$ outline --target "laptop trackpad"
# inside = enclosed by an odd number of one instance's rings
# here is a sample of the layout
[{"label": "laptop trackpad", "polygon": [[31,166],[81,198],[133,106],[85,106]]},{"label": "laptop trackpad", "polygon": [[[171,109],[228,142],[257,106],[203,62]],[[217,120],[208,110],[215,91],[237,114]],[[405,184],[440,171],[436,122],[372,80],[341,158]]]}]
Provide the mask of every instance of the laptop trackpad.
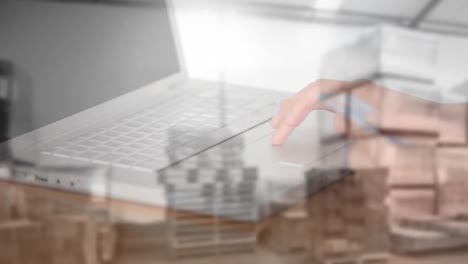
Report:
[{"label": "laptop trackpad", "polygon": [[[273,146],[271,142],[272,135],[274,131],[268,123],[262,125],[248,132],[243,135],[247,141],[246,158],[246,162],[254,162],[258,160],[268,161],[269,165],[278,164],[291,167],[302,168],[312,165],[320,156],[320,144],[319,140],[320,132],[318,125],[318,114],[310,114],[292,133],[283,145]],[[263,133],[261,137],[254,140],[249,140],[251,134],[257,131],[257,134]]]},{"label": "laptop trackpad", "polygon": [[243,159],[247,165],[257,167],[261,173],[261,178],[265,178],[276,181],[297,182],[302,182],[304,178],[304,171],[316,163],[322,155],[319,146],[319,130],[317,126],[317,115],[311,114],[290,136],[284,144],[279,146],[272,146],[271,139],[273,130],[268,123],[263,124],[241,135],[246,143],[243,155]]}]

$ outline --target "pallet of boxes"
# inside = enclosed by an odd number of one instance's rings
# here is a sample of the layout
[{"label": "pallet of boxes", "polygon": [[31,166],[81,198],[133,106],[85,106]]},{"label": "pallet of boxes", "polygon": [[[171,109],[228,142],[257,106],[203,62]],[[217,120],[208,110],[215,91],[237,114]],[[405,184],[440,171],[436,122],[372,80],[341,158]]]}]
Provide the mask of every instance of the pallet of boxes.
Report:
[{"label": "pallet of boxes", "polygon": [[[11,184],[6,182],[0,181],[0,222],[8,221],[18,217],[18,197],[19,193],[17,188]],[[9,169],[0,169],[0,173],[9,175]]]},{"label": "pallet of boxes", "polygon": [[[466,232],[468,228],[468,223],[456,219],[467,210],[466,198],[467,194],[466,173],[463,168],[466,163],[468,156],[463,153],[466,148],[466,104],[440,104],[411,97],[400,97],[392,102],[392,98],[386,97],[382,110],[392,107],[401,110],[388,114],[383,111],[381,125],[385,129],[392,131],[392,135],[382,135],[386,142],[380,145],[381,152],[380,163],[389,168],[389,178],[388,182],[390,190],[387,201],[390,208],[392,250],[396,253],[410,254],[442,251],[460,248],[468,248]],[[403,122],[397,115],[404,116]]]},{"label": "pallet of boxes", "polygon": [[379,263],[388,263],[390,258],[390,241],[388,219],[388,209],[385,205],[385,197],[387,193],[387,187],[386,183],[388,170],[381,168],[364,168],[362,169],[311,169],[306,173],[307,191],[308,195],[307,202],[308,223],[307,237],[309,241],[309,253],[312,263],[337,264],[345,263],[354,264]]},{"label": "pallet of boxes", "polygon": [[[37,222],[23,219],[18,214],[18,197],[21,191],[14,185],[0,180],[0,263],[11,264],[47,264],[47,254],[43,238],[43,225]],[[2,168],[0,173],[9,173],[9,170]]]},{"label": "pallet of boxes", "polygon": [[6,185],[0,194],[8,194],[8,199],[1,199],[15,205],[10,207],[10,219],[0,223],[0,244],[5,245],[0,252],[0,263],[15,264],[42,264],[72,264],[76,263],[87,264],[107,263],[113,260],[116,234],[112,224],[106,214],[107,207],[102,200],[96,202],[94,197],[54,191],[46,188],[11,183]]},{"label": "pallet of boxes", "polygon": [[264,200],[268,201],[263,208],[262,215],[262,220],[258,228],[259,236],[259,244],[276,253],[287,257],[302,258],[308,247],[308,241],[306,236],[307,224],[308,220],[306,206],[304,199],[306,188],[304,182],[295,182],[291,185],[285,177],[286,182],[268,180],[265,185],[265,196]]},{"label": "pallet of boxes", "polygon": [[[208,256],[231,253],[253,252],[256,245],[255,225],[257,208],[255,202],[257,175],[256,169],[244,166],[242,160],[243,143],[241,138],[234,138],[160,172],[158,181],[165,186],[168,208],[168,241],[171,257],[176,258]],[[176,152],[168,152],[169,156],[176,160],[180,160],[184,147],[180,147]],[[203,144],[202,140],[211,140],[206,136],[197,142]],[[178,144],[172,141],[171,145]],[[186,150],[191,153],[191,148]],[[192,148],[197,146],[185,147]]]},{"label": "pallet of boxes", "polygon": [[[456,218],[463,218],[468,216],[468,103],[457,103],[455,104],[445,104],[441,106],[440,115],[440,138],[438,142],[437,155],[437,162],[438,166],[437,170],[439,187],[438,192],[438,210],[439,214],[445,217]],[[464,89],[468,88],[468,83]]]},{"label": "pallet of boxes", "polygon": [[115,250],[118,258],[125,256],[135,256],[135,255],[148,257],[152,259],[163,259],[167,257],[168,244],[167,237],[167,222],[158,220],[149,222],[127,221],[129,220],[118,222],[115,226],[118,236]]},{"label": "pallet of boxes", "polygon": [[260,243],[270,249],[277,253],[290,255],[292,254],[301,255],[308,249],[308,241],[305,235],[307,230],[307,213],[304,204],[292,205],[286,203],[275,201],[272,205],[272,207],[281,207],[276,210],[272,210],[273,215],[263,223],[260,229]]},{"label": "pallet of boxes", "polygon": [[438,117],[438,108],[437,104],[414,97],[405,95],[385,89],[383,97],[385,97],[380,110],[381,114],[380,125],[381,131],[379,135],[378,148],[381,152],[377,158],[381,165],[389,168],[389,174],[388,183],[390,188],[389,203],[391,215],[396,217],[400,216],[417,215],[422,216],[433,215],[435,211],[436,181],[436,149],[438,137],[437,125]]},{"label": "pallet of boxes", "polygon": [[34,222],[27,220],[11,220],[0,223],[0,245],[2,249],[0,252],[0,263],[11,264],[45,264],[50,263],[47,252],[47,246],[44,242],[43,227],[41,223]]},{"label": "pallet of boxes", "polygon": [[[448,99],[442,97],[441,91],[448,91],[434,86],[435,80],[438,74],[436,55],[440,46],[436,36],[394,27],[383,26],[350,45],[333,51],[327,55],[324,66],[324,75],[332,79],[370,79],[379,83],[367,91],[363,97],[359,97],[359,90],[355,93],[357,98],[348,101],[356,103],[351,107],[354,120],[361,121],[369,102],[374,114],[378,112],[377,123],[367,127],[377,132],[374,138],[359,139],[358,145],[367,147],[375,164],[388,169],[388,195],[386,200],[389,210],[392,251],[399,253],[420,253],[466,247],[466,225],[467,195],[466,182],[468,177],[466,164],[468,164],[467,124],[468,120],[466,103],[452,104],[439,104],[440,99]],[[457,99],[466,98],[467,81],[450,91],[450,95],[459,94]],[[341,59],[347,57],[355,57],[366,63],[359,68],[341,62],[355,61]],[[358,107],[362,98],[373,98],[378,100],[370,102],[364,100],[364,107]],[[406,56],[416,51],[415,47],[422,48],[417,56]],[[433,102],[421,98],[432,98]],[[380,85],[389,88],[379,89]],[[353,159],[360,155],[353,155]]]}]

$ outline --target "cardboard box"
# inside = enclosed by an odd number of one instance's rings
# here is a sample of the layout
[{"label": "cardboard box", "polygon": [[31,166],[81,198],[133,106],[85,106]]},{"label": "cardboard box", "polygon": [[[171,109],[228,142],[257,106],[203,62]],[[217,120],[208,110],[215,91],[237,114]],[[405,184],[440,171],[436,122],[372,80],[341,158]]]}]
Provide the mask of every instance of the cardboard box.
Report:
[{"label": "cardboard box", "polygon": [[[391,89],[384,89],[381,95],[383,99],[380,105],[379,128],[392,131],[427,133],[432,133],[436,135],[439,133],[439,103],[422,99],[417,96],[413,96],[406,93],[397,91],[400,84],[399,82],[388,82],[383,84]],[[420,94],[426,92],[423,89]]]},{"label": "cardboard box", "polygon": [[308,222],[307,214],[303,209],[297,208],[292,209],[282,213],[272,219],[268,229],[269,236],[266,242],[267,246],[276,252],[283,253],[290,253],[303,252],[307,250],[309,242],[307,236],[308,230],[307,226]]},{"label": "cardboard box", "polygon": [[468,163],[466,162],[468,159],[468,147],[438,147],[436,152],[437,154],[437,164],[439,169],[463,169],[468,170]]},{"label": "cardboard box", "polygon": [[401,142],[387,143],[383,149],[382,147],[381,165],[387,167],[389,170],[388,182],[390,186],[414,186],[426,186],[435,185],[436,174],[437,144],[437,137],[430,136],[426,137],[414,136],[395,136]]},{"label": "cardboard box", "polygon": [[0,222],[12,220],[14,216],[14,211],[16,208],[16,189],[13,185],[0,182]]},{"label": "cardboard box", "polygon": [[410,217],[414,215],[434,215],[436,212],[435,208],[436,204],[436,198],[434,189],[410,189],[406,190],[391,190],[388,198],[389,210],[392,217],[406,216]]},{"label": "cardboard box", "polygon": [[439,182],[438,190],[439,194],[438,201],[438,208],[441,215],[451,217],[468,214],[468,148],[462,147],[440,147],[437,151],[438,177],[438,184]]},{"label": "cardboard box", "polygon": [[[387,182],[388,170],[383,168],[364,168],[352,170],[343,178],[309,198],[307,202],[307,207],[309,219],[308,236],[310,243],[309,253],[312,258],[322,263],[343,259],[357,260],[366,254],[384,252],[390,249],[389,236],[388,211],[385,204],[385,199],[388,191]],[[327,170],[323,170],[320,176],[326,178]],[[336,170],[328,170],[330,174],[335,174]]]},{"label": "cardboard box", "polygon": [[0,246],[3,250],[0,250],[0,263],[11,264],[48,264],[47,244],[44,243],[43,226],[39,223],[26,220],[15,220],[17,221],[12,221],[0,223]]},{"label": "cardboard box", "polygon": [[116,223],[115,227],[118,238],[116,245],[116,254],[134,253],[144,251],[152,251],[156,256],[167,257],[168,253],[169,226],[166,221],[157,221],[149,223],[125,222]]},{"label": "cardboard box", "polygon": [[440,215],[450,217],[456,217],[462,215],[468,215],[468,170],[460,169],[440,169],[438,175],[439,183],[438,194],[438,208]]},{"label": "cardboard box", "polygon": [[464,103],[457,103],[455,104],[441,104],[440,108],[439,131],[439,142],[445,144],[468,144],[468,104]]},{"label": "cardboard box", "polygon": [[50,264],[95,264],[99,263],[97,244],[97,227],[96,223],[91,217],[80,215],[65,215],[61,216],[54,216],[45,220],[45,235],[49,245],[50,259]]},{"label": "cardboard box", "polygon": [[388,216],[388,211],[385,207],[385,209],[371,209],[367,210],[365,218],[365,223],[366,237],[364,247],[366,253],[372,253],[385,252],[389,250],[390,246],[390,236],[389,238],[390,230]]}]

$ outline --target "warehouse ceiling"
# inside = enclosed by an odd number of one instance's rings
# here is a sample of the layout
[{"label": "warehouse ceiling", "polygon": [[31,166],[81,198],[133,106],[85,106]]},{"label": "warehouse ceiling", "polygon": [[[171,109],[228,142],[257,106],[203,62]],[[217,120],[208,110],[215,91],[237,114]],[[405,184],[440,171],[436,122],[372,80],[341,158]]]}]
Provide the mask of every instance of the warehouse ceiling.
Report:
[{"label": "warehouse ceiling", "polygon": [[281,17],[289,19],[296,19],[314,22],[347,25],[370,25],[382,23],[388,23],[417,28],[426,31],[434,32],[452,35],[459,35],[468,36],[468,1],[464,0],[232,0],[228,1],[222,1],[235,5],[238,11],[247,13],[272,17]]}]

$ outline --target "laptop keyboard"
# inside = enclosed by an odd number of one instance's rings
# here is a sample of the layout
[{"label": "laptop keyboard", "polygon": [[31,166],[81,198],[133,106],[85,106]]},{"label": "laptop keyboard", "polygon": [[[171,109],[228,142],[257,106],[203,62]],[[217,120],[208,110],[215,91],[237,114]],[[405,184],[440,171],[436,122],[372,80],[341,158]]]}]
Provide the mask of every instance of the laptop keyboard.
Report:
[{"label": "laptop keyboard", "polygon": [[[200,93],[192,94],[182,93],[154,106],[129,115],[113,123],[104,126],[80,136],[71,139],[59,145],[52,146],[46,149],[43,154],[70,158],[82,161],[115,166],[142,169],[162,169],[177,161],[185,159],[226,139],[242,132],[270,118],[274,105],[273,99],[258,92],[255,94],[232,90],[226,92],[221,100],[218,89],[210,89]],[[177,156],[178,160],[168,159],[168,153],[179,152],[178,149],[183,149],[184,156]],[[197,142],[201,138],[212,135],[215,141],[205,142]]]}]

